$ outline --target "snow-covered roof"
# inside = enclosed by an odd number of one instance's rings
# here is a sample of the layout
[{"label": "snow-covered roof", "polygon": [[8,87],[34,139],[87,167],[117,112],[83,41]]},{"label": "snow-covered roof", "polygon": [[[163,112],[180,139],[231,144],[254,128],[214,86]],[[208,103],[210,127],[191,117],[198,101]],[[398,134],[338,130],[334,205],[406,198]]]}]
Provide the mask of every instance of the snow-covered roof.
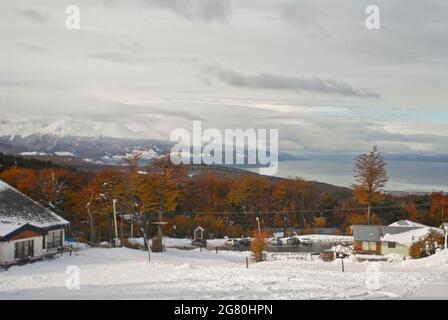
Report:
[{"label": "snow-covered roof", "polygon": [[391,227],[406,227],[423,228],[427,228],[430,227],[419,223],[408,220],[400,220],[388,225]]},{"label": "snow-covered roof", "polygon": [[0,224],[2,229],[6,231],[14,226],[20,226],[25,224],[29,224],[41,228],[46,228],[54,226],[69,224],[66,220],[31,199],[6,183],[0,180]]},{"label": "snow-covered roof", "polygon": [[352,227],[353,233],[353,237],[355,241],[380,241],[381,230],[381,226],[375,225],[353,225]]},{"label": "snow-covered roof", "polygon": [[8,188],[10,186],[1,180],[0,181],[0,191]]},{"label": "snow-covered roof", "polygon": [[430,231],[441,232],[441,230],[435,228],[428,227],[424,228],[419,228],[396,234],[386,233],[381,237],[381,241],[395,242],[400,244],[407,245],[411,245],[415,242],[426,236]]},{"label": "snow-covered roof", "polygon": [[353,235],[354,241],[370,241],[374,242],[379,241],[395,241],[393,240],[384,240],[385,235],[395,236],[396,234],[399,239],[399,235],[417,230],[421,230],[426,234],[430,227],[405,226],[404,225],[398,226],[388,225],[390,226],[370,225],[352,225]]},{"label": "snow-covered roof", "polygon": [[20,224],[4,222],[0,222],[0,238],[5,236],[16,230],[20,228],[26,224]]}]

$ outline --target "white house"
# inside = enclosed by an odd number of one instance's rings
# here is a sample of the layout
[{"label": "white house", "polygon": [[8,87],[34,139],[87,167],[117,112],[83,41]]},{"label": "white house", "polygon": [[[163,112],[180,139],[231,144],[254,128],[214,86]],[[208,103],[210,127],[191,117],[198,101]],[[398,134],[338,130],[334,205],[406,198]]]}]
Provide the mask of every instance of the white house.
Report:
[{"label": "white house", "polygon": [[39,204],[6,183],[0,180],[0,265],[7,266],[14,264],[28,262],[41,259],[47,254],[51,254],[63,246],[64,236],[64,230],[69,222]]},{"label": "white house", "polygon": [[423,238],[432,230],[440,233],[440,230],[436,228],[432,228],[428,226],[407,220],[401,220],[387,226],[369,225],[353,225],[352,227],[354,240],[354,251],[358,254],[368,254],[381,255],[396,254],[404,256],[409,256],[409,250],[413,243]]}]

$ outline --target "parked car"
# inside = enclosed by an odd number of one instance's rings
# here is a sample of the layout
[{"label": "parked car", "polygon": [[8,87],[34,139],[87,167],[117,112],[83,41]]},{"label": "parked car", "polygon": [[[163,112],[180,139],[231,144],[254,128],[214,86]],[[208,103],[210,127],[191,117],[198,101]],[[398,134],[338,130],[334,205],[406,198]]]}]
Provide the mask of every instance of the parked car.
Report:
[{"label": "parked car", "polygon": [[301,242],[299,238],[297,237],[291,237],[287,239],[287,245],[292,246],[297,246],[301,244]]},{"label": "parked car", "polygon": [[276,246],[281,246],[283,245],[283,241],[279,238],[272,238],[269,242],[269,244]]},{"label": "parked car", "polygon": [[192,242],[192,246],[201,247],[205,248],[206,246],[207,248],[207,243],[206,239],[193,239]]},{"label": "parked car", "polygon": [[250,247],[251,243],[251,239],[249,238],[242,238],[244,239],[240,239],[239,242],[239,246],[246,247]]},{"label": "parked car", "polygon": [[312,241],[310,238],[302,238],[300,239],[301,243],[301,244],[306,245],[312,245],[313,242]]},{"label": "parked car", "polygon": [[237,239],[228,239],[225,241],[225,245],[231,247],[238,247],[239,245],[239,240]]}]

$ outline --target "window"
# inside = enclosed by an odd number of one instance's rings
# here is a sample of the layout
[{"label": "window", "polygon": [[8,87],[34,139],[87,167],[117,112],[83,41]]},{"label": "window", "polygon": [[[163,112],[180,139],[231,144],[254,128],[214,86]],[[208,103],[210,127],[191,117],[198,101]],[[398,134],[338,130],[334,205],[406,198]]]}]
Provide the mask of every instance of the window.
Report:
[{"label": "window", "polygon": [[62,237],[63,231],[61,230],[57,230],[53,231],[49,231],[47,238],[47,248],[49,249],[56,248],[63,245],[62,241],[63,241]]},{"label": "window", "polygon": [[362,244],[362,250],[365,251],[376,251],[376,242],[363,241]]},{"label": "window", "polygon": [[25,241],[15,242],[14,254],[14,258],[18,260],[23,260],[34,256],[34,240],[29,240]]},{"label": "window", "polygon": [[396,248],[396,242],[388,242],[388,248]]}]

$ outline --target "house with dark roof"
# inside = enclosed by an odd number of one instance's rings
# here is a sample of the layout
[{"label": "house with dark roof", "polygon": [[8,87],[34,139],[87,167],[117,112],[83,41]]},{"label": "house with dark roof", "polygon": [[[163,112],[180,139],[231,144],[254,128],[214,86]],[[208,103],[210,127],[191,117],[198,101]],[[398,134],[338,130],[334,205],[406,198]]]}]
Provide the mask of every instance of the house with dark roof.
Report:
[{"label": "house with dark roof", "polygon": [[39,204],[9,185],[0,180],[0,265],[5,266],[42,259],[46,254],[50,254],[63,247],[63,243],[65,234],[65,227],[68,225],[67,221],[48,209]]},{"label": "house with dark roof", "polygon": [[368,254],[379,255],[398,254],[404,256],[409,256],[409,249],[412,244],[425,236],[432,230],[439,231],[439,229],[432,228],[427,226],[406,220],[401,220],[387,226],[373,225],[353,225],[352,230],[354,241],[354,253],[359,254]]}]

